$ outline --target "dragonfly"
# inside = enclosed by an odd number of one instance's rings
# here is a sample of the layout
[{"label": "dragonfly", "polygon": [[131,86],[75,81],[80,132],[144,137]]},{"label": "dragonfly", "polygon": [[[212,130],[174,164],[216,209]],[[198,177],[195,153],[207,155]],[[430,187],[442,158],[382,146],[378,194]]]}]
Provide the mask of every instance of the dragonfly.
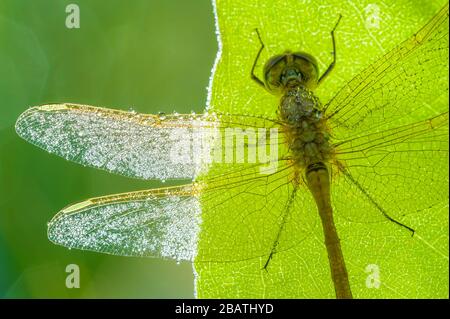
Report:
[{"label": "dragonfly", "polygon": [[[402,210],[388,211],[384,206],[400,207],[409,203],[418,210],[433,206],[447,197],[445,177],[436,173],[448,169],[448,110],[431,114],[426,107],[436,94],[448,91],[447,69],[441,65],[448,57],[448,3],[419,31],[366,68],[343,87],[324,105],[313,91],[330,76],[336,62],[336,46],[335,35],[341,16],[331,32],[333,48],[333,62],[320,77],[315,57],[303,52],[285,52],[269,59],[264,66],[262,80],[254,73],[264,45],[259,32],[255,30],[261,44],[249,77],[268,94],[279,96],[278,115],[272,118],[260,115],[223,113],[209,111],[202,114],[146,114],[71,103],[49,104],[30,108],[17,119],[16,128],[18,135],[38,147],[76,163],[139,179],[193,179],[189,184],[91,198],[64,208],[48,223],[48,236],[51,241],[67,247],[125,256],[157,257],[208,263],[243,261],[258,258],[262,260],[261,272],[270,272],[270,264],[281,253],[294,249],[312,233],[307,226],[313,213],[319,213],[329,264],[330,274],[337,298],[353,298],[344,256],[333,217],[335,212],[345,214],[340,208],[343,201],[353,200],[362,222],[390,222],[405,230],[405,237],[414,234],[414,228],[402,221]],[[242,156],[235,154],[238,136],[229,143],[230,132],[239,132],[245,135],[241,140]],[[420,81],[423,70],[433,70],[436,81],[432,84]],[[384,193],[383,186],[386,182],[399,189],[397,194]],[[229,220],[229,212],[238,210],[239,219]],[[413,110],[424,116],[409,118]],[[431,157],[434,167],[426,166]],[[307,207],[316,207],[316,212],[309,211]],[[207,248],[200,244],[203,240],[207,242]],[[400,104],[398,94],[404,94]]]}]

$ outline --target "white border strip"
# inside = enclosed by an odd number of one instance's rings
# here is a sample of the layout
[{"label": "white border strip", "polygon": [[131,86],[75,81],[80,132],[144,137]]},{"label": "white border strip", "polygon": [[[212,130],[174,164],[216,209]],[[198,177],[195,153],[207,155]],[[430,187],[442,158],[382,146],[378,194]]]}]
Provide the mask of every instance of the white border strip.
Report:
[{"label": "white border strip", "polygon": [[[222,53],[222,43],[218,19],[217,10],[216,0],[211,0],[212,5],[213,7],[213,11],[215,23],[215,31],[217,40],[218,48],[214,64],[212,68],[208,86],[207,91],[206,111],[209,111],[211,108],[212,89],[213,85],[214,77],[218,65],[221,59]],[[194,298],[198,298],[197,290],[197,286],[198,274],[195,268],[195,264],[194,262],[196,257],[197,249],[192,262],[192,268],[194,276]],[[200,228],[199,232],[201,232],[201,226],[202,222],[201,213],[201,205],[200,207]],[[199,240],[199,237],[196,238]],[[197,247],[198,250],[198,244]]]}]

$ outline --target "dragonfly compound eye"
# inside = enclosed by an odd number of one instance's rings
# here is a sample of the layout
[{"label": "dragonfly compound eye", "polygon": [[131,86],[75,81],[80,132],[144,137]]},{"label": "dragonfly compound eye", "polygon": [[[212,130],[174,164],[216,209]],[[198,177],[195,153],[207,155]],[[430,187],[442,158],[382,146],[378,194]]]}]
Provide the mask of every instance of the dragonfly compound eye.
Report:
[{"label": "dragonfly compound eye", "polygon": [[297,53],[290,53],[288,52],[283,54],[274,56],[270,59],[269,59],[264,68],[264,77],[266,88],[273,93],[282,93],[289,88],[299,86],[304,86],[311,90],[317,86],[318,76],[318,69],[316,60],[308,54],[299,52]]}]

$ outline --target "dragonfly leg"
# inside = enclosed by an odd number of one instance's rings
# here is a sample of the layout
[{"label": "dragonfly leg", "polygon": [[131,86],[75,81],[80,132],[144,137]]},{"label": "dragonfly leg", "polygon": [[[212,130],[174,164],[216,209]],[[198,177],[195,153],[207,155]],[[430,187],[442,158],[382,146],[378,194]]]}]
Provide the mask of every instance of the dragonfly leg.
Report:
[{"label": "dragonfly leg", "polygon": [[377,203],[360,183],[354,179],[352,175],[344,168],[342,164],[339,164],[338,167],[341,172],[343,172],[344,176],[350,180],[368,199],[382,214],[386,219],[411,232],[411,236],[413,236],[415,232],[416,231],[412,228],[398,221],[392,217],[385,211],[381,205]]},{"label": "dragonfly leg", "polygon": [[319,86],[320,84],[333,69],[335,65],[336,61],[336,51],[335,36],[334,34],[340,21],[342,17],[340,14],[337,22],[331,32],[332,43],[333,47],[332,56],[333,54],[333,59],[332,63],[328,66],[327,70],[322,74],[318,81]]},{"label": "dragonfly leg", "polygon": [[273,256],[274,252],[275,251],[271,251],[271,253],[270,253],[268,258],[265,264],[262,269],[266,271],[267,273],[267,268],[269,263]]},{"label": "dragonfly leg", "polygon": [[265,264],[262,269],[267,271],[267,268],[271,259],[272,259],[274,254],[276,253],[276,249],[278,245],[280,236],[283,230],[288,216],[294,202],[295,196],[298,189],[298,185],[294,184],[294,189],[289,197],[288,201],[286,204],[285,209],[283,213],[281,224],[274,242],[272,246],[272,248],[268,258]]},{"label": "dragonfly leg", "polygon": [[254,73],[254,71],[256,67],[256,65],[261,53],[264,48],[264,43],[263,43],[258,30],[256,27],[255,31],[257,35],[260,42],[261,46],[253,63],[253,65],[251,71],[251,78],[259,85],[264,88],[265,88],[264,82],[257,77]]}]

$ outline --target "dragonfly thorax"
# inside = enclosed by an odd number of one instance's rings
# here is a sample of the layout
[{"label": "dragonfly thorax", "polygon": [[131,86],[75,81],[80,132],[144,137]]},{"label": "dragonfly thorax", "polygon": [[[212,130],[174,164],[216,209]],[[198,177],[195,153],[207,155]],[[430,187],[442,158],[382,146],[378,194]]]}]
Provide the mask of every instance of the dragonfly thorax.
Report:
[{"label": "dragonfly thorax", "polygon": [[301,120],[307,118],[313,121],[318,121],[322,118],[321,103],[317,96],[310,90],[303,86],[300,85],[289,89],[283,96],[282,95],[279,111],[282,120],[291,124],[294,125],[298,124]]},{"label": "dragonfly thorax", "polygon": [[320,100],[315,96],[313,92],[302,86],[297,86],[286,91],[281,99],[279,109],[279,115],[280,119],[283,124],[283,131],[286,137],[286,141],[294,161],[300,167],[305,168],[312,164],[323,162],[327,162],[331,156],[331,147],[329,143],[329,136],[325,119],[322,115]]}]

